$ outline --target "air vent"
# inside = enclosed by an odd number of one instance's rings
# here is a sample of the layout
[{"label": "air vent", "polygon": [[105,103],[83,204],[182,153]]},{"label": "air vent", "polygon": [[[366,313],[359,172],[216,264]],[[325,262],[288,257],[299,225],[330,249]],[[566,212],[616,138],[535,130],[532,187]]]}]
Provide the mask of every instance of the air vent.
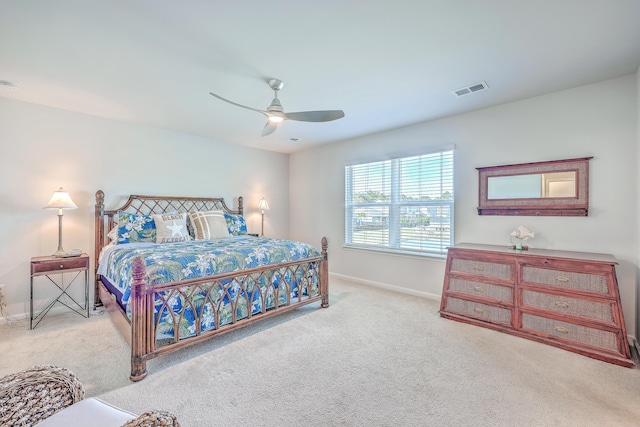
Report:
[{"label": "air vent", "polygon": [[458,97],[484,90],[488,88],[488,86],[486,82],[482,81],[477,83],[476,83],[469,86],[465,87],[452,91],[453,94]]}]

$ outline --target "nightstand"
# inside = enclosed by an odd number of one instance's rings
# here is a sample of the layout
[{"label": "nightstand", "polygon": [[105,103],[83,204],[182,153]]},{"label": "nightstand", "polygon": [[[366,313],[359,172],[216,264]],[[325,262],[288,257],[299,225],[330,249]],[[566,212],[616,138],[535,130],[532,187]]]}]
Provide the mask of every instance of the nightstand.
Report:
[{"label": "nightstand", "polygon": [[[31,258],[30,269],[31,269],[30,280],[30,316],[29,329],[35,328],[51,309],[58,302],[71,310],[84,317],[89,317],[89,268],[90,258],[85,252],[82,255],[73,257],[57,257],[49,256],[35,257]],[[44,276],[59,289],[60,294],[43,309],[39,314],[34,317],[34,310],[33,306],[34,298],[34,277]],[[82,305],[68,293],[71,287],[82,274],[84,277],[84,305]],[[65,282],[65,274],[73,275]],[[59,276],[57,282],[53,277]]]}]

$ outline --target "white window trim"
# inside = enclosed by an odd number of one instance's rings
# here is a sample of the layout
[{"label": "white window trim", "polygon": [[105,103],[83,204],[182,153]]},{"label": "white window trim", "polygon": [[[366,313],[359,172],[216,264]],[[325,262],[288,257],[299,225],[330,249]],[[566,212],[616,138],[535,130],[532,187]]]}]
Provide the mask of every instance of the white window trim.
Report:
[{"label": "white window trim", "polygon": [[[445,200],[434,200],[430,202],[421,201],[417,202],[400,202],[398,199],[400,195],[400,181],[398,177],[397,162],[392,162],[392,169],[391,174],[397,179],[392,179],[391,201],[387,203],[371,203],[371,206],[389,206],[389,246],[381,246],[349,243],[346,236],[352,236],[352,230],[353,220],[347,221],[347,218],[353,219],[353,208],[352,199],[353,189],[349,188],[353,182],[353,176],[347,175],[353,172],[349,167],[364,164],[382,162],[389,160],[401,160],[407,158],[451,151],[453,153],[455,146],[450,145],[437,150],[422,151],[408,155],[396,156],[390,159],[356,162],[351,162],[345,166],[345,206],[345,241],[343,248],[352,250],[368,252],[385,253],[402,256],[441,258],[446,257],[446,250],[454,241],[454,225],[455,191],[453,191],[454,198],[449,201]],[[450,240],[440,252],[406,248],[400,248],[398,230],[400,218],[399,211],[401,205],[410,205],[412,204],[423,206],[427,204],[440,205],[449,204],[451,217],[450,228]],[[391,226],[394,222],[398,222],[398,227]],[[365,204],[358,204],[359,208]]]},{"label": "white window trim", "polygon": [[409,257],[421,259],[426,258],[432,258],[446,260],[446,254],[439,254],[432,252],[411,251],[404,249],[398,249],[381,247],[367,246],[348,244],[343,244],[343,249],[360,252],[381,253],[389,255],[404,257]]}]

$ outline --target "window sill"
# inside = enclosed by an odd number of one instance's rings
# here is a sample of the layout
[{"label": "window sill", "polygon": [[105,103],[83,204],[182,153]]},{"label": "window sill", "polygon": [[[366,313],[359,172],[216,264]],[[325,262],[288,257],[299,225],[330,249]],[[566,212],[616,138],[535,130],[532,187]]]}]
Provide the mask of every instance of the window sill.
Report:
[{"label": "window sill", "polygon": [[368,247],[343,244],[343,249],[360,252],[364,252],[375,253],[394,256],[406,257],[420,259],[425,259],[425,258],[433,260],[446,261],[446,254],[441,255],[433,253],[390,249],[384,248]]}]

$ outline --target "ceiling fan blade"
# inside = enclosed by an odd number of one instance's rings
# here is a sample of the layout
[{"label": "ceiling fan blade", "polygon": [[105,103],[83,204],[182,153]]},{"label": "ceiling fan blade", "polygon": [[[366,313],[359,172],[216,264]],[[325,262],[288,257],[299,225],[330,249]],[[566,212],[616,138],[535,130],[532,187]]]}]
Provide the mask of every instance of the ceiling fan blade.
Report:
[{"label": "ceiling fan blade", "polygon": [[324,122],[336,120],[344,117],[345,115],[342,110],[328,110],[324,111],[309,111],[301,112],[285,113],[283,114],[286,119],[294,120],[298,121],[315,122]]},{"label": "ceiling fan blade", "polygon": [[272,134],[277,128],[277,124],[269,120],[267,120],[267,122],[262,132],[262,136],[266,136]]},{"label": "ceiling fan blade", "polygon": [[236,106],[250,110],[261,113],[262,114],[268,117],[267,112],[265,111],[250,107],[236,103],[211,92],[209,94],[221,100]]}]

